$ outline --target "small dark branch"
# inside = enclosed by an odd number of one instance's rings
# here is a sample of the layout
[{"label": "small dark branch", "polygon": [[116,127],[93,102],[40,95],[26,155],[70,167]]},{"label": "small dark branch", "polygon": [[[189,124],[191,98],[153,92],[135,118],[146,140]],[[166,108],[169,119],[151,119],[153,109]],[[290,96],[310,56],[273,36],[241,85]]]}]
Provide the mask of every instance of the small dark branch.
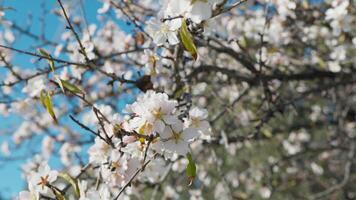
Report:
[{"label": "small dark branch", "polygon": [[32,56],[53,61],[60,63],[63,63],[69,65],[74,65],[79,66],[86,67],[87,65],[81,63],[77,63],[60,59],[51,57],[44,56],[39,54],[26,51],[18,49],[11,47],[5,46],[0,44],[0,47],[3,48],[23,54]]},{"label": "small dark branch", "polygon": [[79,45],[80,49],[80,53],[84,56],[87,63],[91,62],[90,61],[86,53],[85,48],[82,43],[79,37],[79,36],[72,25],[72,24],[63,5],[61,1],[62,0],[57,0],[61,8],[67,22],[69,27],[67,27],[71,30],[75,37]]},{"label": "small dark branch", "polygon": [[343,178],[341,182],[335,185],[334,185],[323,191],[313,195],[308,198],[313,200],[322,198],[328,196],[334,192],[344,187],[349,181],[351,173],[352,165],[353,164],[356,147],[356,143],[355,141],[351,141],[351,145],[349,153],[348,151],[347,160],[344,169],[344,174]]},{"label": "small dark branch", "polygon": [[[23,78],[17,80],[12,82],[6,83],[0,83],[0,86],[13,86],[19,83],[24,81],[28,81],[39,76],[50,73],[53,70],[49,68],[48,69],[42,70],[36,73]],[[65,64],[64,65],[56,66],[55,70],[61,69],[69,65]]]},{"label": "small dark branch", "polygon": [[113,148],[115,148],[115,146],[112,141],[110,137],[108,135],[106,131],[105,126],[103,121],[104,119],[107,123],[111,123],[110,122],[96,107],[93,107],[93,111],[95,115],[98,120],[99,124],[101,127],[105,136],[105,139],[108,144]]},{"label": "small dark branch", "polygon": [[152,142],[154,138],[153,135],[149,135],[151,136],[149,137],[147,145],[145,151],[144,155],[143,164],[146,162],[146,157],[147,159],[148,152],[150,145]]},{"label": "small dark branch", "polygon": [[249,0],[240,0],[234,3],[229,6],[219,10],[217,10],[214,12],[212,17],[214,17],[223,13],[229,12],[231,10],[237,7],[247,1]]},{"label": "small dark branch", "polygon": [[[135,26],[137,28],[146,35],[146,36],[152,40],[152,38],[144,29],[138,22],[139,20],[138,21],[137,17],[133,16],[131,17],[128,12],[123,9],[120,5],[113,1],[110,1],[110,4],[121,11]],[[125,3],[125,1],[122,2],[128,7],[128,4]]]},{"label": "small dark branch", "polygon": [[6,58],[0,51],[0,56],[1,60],[5,65],[5,67],[9,70],[10,70],[11,73],[19,80],[23,79],[22,78],[13,68],[14,66],[6,60]]},{"label": "small dark branch", "polygon": [[175,19],[179,19],[184,17],[180,15],[173,17],[169,17],[163,18],[162,17],[161,22],[170,21]]},{"label": "small dark branch", "polygon": [[147,161],[147,162],[143,164],[143,166],[136,171],[130,179],[123,187],[114,199],[115,200],[117,200],[120,196],[125,190],[126,188],[130,186],[135,178],[140,172],[144,170],[147,165],[152,161],[150,160]]},{"label": "small dark branch", "polygon": [[[99,132],[96,132],[87,126],[82,123],[79,120],[75,119],[71,114],[70,116],[71,120],[75,122],[77,124],[82,128],[87,131],[88,131],[94,135],[98,137],[107,143],[106,139],[101,136]],[[110,145],[109,142],[108,144]]]},{"label": "small dark branch", "polygon": [[[77,179],[81,177],[79,176],[82,176],[91,166],[90,162],[89,164],[88,164],[83,167],[78,175],[72,178]],[[68,183],[62,191],[65,192],[72,186],[69,184]]]}]

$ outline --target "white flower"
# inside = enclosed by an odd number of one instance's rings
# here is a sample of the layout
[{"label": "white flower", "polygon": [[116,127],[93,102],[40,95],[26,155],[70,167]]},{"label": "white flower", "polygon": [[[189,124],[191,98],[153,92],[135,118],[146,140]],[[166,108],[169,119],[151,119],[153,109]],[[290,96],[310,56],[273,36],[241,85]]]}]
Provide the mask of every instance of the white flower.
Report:
[{"label": "white flower", "polygon": [[138,172],[136,171],[142,167],[141,161],[136,158],[130,158],[128,161],[128,167],[125,173],[125,180],[126,182],[129,181],[134,174],[134,173]]},{"label": "white flower", "polygon": [[170,26],[170,24],[168,23],[162,22],[154,18],[148,21],[147,30],[147,31],[153,38],[154,43],[155,43],[159,46],[160,46],[166,43],[166,41],[168,41],[170,45],[175,45],[179,43],[179,40],[176,33],[177,27],[175,26]]},{"label": "white flower", "polygon": [[95,144],[89,148],[88,152],[89,156],[89,162],[91,163],[95,163],[100,164],[106,162],[108,157],[111,150],[111,147],[104,141],[101,138],[97,137],[95,139]]},{"label": "white flower", "polygon": [[169,126],[166,126],[164,130],[160,135],[160,139],[163,143],[163,148],[173,153],[178,153],[176,154],[181,155],[185,156],[188,153],[189,149],[189,142],[193,139],[198,136],[198,132],[195,129],[189,128],[183,130],[183,124],[182,122],[178,122],[174,124]]},{"label": "white flower", "polygon": [[110,159],[111,171],[117,173],[122,174],[126,171],[128,167],[127,164],[127,160],[126,155],[123,155],[120,151],[116,150],[113,150],[111,153]]},{"label": "white flower", "polygon": [[27,84],[22,90],[22,92],[26,93],[31,97],[38,97],[42,90],[44,90],[46,87],[44,79],[42,76],[37,76],[36,78],[30,79],[27,83]]},{"label": "white flower", "polygon": [[56,181],[58,173],[56,170],[51,170],[47,163],[45,162],[43,163],[41,163],[36,172],[32,172],[29,177],[29,184],[32,184],[34,187],[35,191],[45,194],[49,191],[47,186],[48,184],[52,184],[55,180]]},{"label": "white flower", "polygon": [[133,112],[137,116],[130,122],[138,125],[141,133],[148,134],[152,134],[153,132],[160,133],[162,132],[166,124],[171,124],[175,122],[176,116],[172,115],[178,103],[174,100],[169,100],[168,94],[160,93],[156,93],[153,91],[148,91],[143,95],[138,97],[137,101],[131,105],[127,106],[127,110]]},{"label": "white flower", "polygon": [[324,169],[322,168],[323,167],[314,162],[313,161],[310,165],[311,168],[314,174],[315,173],[317,175],[322,175],[324,173]]},{"label": "white flower", "polygon": [[39,200],[39,193],[36,191],[35,190],[34,186],[30,183],[28,184],[28,188],[29,190],[28,191],[26,190],[20,192],[18,197],[17,200]]},{"label": "white flower", "polygon": [[143,61],[145,64],[145,69],[146,73],[152,76],[156,76],[158,74],[162,71],[162,64],[160,59],[156,53],[150,50],[145,50],[144,52]]},{"label": "white flower", "polygon": [[178,0],[180,1],[174,0],[169,0],[167,4],[166,11],[165,9],[164,16],[167,17],[175,17],[181,15],[183,16],[191,10],[191,1],[189,0]]},{"label": "white flower", "polygon": [[259,192],[261,197],[265,199],[266,199],[270,198],[271,194],[271,190],[270,189],[266,187],[261,187],[263,188],[260,188]]},{"label": "white flower", "polygon": [[64,143],[60,149],[59,152],[60,157],[62,164],[64,164],[66,166],[70,166],[72,163],[72,156],[75,152],[76,153],[80,152],[81,148],[79,146],[68,143]]},{"label": "white flower", "polygon": [[210,133],[210,126],[208,120],[207,122],[208,113],[206,109],[202,109],[195,107],[189,111],[189,118],[184,120],[186,120],[186,122],[187,126],[197,129],[198,132],[202,134],[205,134]]},{"label": "white flower", "polygon": [[[107,120],[111,121],[114,119],[108,117],[113,116],[114,116],[113,110],[111,106],[102,104],[94,104],[94,105],[105,117],[110,118]],[[92,111],[86,112],[82,119],[85,124],[96,125],[98,122],[98,120],[94,112]]]},{"label": "white flower", "polygon": [[110,0],[102,0],[103,2],[103,6],[97,10],[98,15],[99,14],[103,14],[107,12],[108,12],[108,11],[110,8]]},{"label": "white flower", "polygon": [[110,191],[107,185],[105,184],[100,184],[100,186],[98,190],[94,189],[96,188],[91,188],[87,193],[85,200],[107,200],[112,199],[111,196]]},{"label": "white flower", "polygon": [[103,165],[101,168],[102,176],[106,183],[107,183],[111,186],[121,186],[124,182],[125,173],[128,168],[128,163],[126,155],[117,150],[113,150],[111,153],[110,160],[108,165]]},{"label": "white flower", "polygon": [[53,138],[49,136],[45,136],[42,141],[42,153],[44,157],[48,158],[51,154],[53,150],[54,146],[54,140]]},{"label": "white flower", "polygon": [[197,24],[204,20],[205,20],[209,19],[212,15],[212,8],[209,2],[205,1],[197,0],[199,1],[195,1],[195,2],[192,6],[191,12],[189,13],[189,17],[191,18],[193,22],[197,23]]},{"label": "white flower", "polygon": [[0,115],[2,115],[6,117],[7,115],[8,117],[9,111],[9,110],[6,104],[2,103],[0,103]]},{"label": "white flower", "polygon": [[[130,155],[131,155],[131,157],[139,158],[143,158],[147,145],[145,142],[142,142],[138,140],[137,139],[135,136],[135,142],[128,143],[122,150],[124,152]],[[149,150],[148,152],[148,156],[151,157],[150,155],[152,154]]]},{"label": "white flower", "polygon": [[143,172],[142,176],[152,183],[154,183],[159,182],[164,173],[167,169],[167,167],[164,159],[160,158],[155,158],[157,159],[152,160],[149,165],[148,164]]},{"label": "white flower", "polygon": [[4,141],[1,145],[1,150],[2,154],[6,155],[4,156],[9,156],[11,152],[10,153],[9,145],[7,141]]},{"label": "white flower", "polygon": [[343,19],[347,13],[348,13],[347,8],[349,5],[349,1],[345,0],[347,1],[339,1],[337,2],[342,2],[338,5],[334,4],[333,7],[334,8],[330,8],[326,11],[326,15],[325,19],[328,20],[336,20]]},{"label": "white flower", "polygon": [[178,0],[170,0],[167,5],[167,7],[164,13],[164,18],[168,18],[172,17],[176,19],[172,19],[170,21],[169,19],[170,23],[175,24],[179,27],[180,27],[182,18],[175,18],[175,17],[181,16],[186,18],[190,18],[193,22],[198,24],[202,22],[204,20],[206,20],[212,17],[212,13],[213,7],[216,3],[220,2],[220,0],[182,0],[176,1]]}]

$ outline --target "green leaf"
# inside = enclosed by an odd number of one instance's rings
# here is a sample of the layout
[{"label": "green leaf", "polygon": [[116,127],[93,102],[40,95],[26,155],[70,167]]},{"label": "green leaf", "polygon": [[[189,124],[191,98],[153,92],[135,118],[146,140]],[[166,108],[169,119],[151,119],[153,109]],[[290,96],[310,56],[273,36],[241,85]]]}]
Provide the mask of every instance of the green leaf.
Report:
[{"label": "green leaf", "polygon": [[54,112],[53,108],[52,101],[50,93],[45,91],[46,90],[42,90],[40,95],[40,99],[42,104],[47,111],[51,116],[56,123],[57,123],[57,119]]},{"label": "green leaf", "polygon": [[177,98],[181,97],[183,94],[189,90],[188,86],[184,85],[186,86],[184,86],[180,88],[175,92],[174,97]]},{"label": "green leaf", "polygon": [[70,176],[69,174],[65,173],[60,173],[59,176],[60,177],[67,181],[72,186],[75,193],[77,197],[80,197],[80,190],[78,185],[78,181]]},{"label": "green leaf", "polygon": [[191,185],[196,176],[196,166],[194,160],[193,161],[192,156],[189,152],[187,155],[188,163],[186,167],[186,174],[189,180],[189,185]]},{"label": "green leaf", "polygon": [[184,20],[182,20],[182,24],[180,29],[179,32],[180,37],[184,47],[191,55],[194,59],[195,60],[197,60],[198,55],[197,53],[197,49],[194,43],[193,38],[187,27],[186,21]]},{"label": "green leaf", "polygon": [[62,79],[58,79],[60,80],[60,84],[59,84],[62,90],[64,91],[63,87],[64,88],[67,90],[72,92],[73,93],[77,93],[84,94],[84,93],[80,88],[73,84],[68,81]]},{"label": "green leaf", "polygon": [[262,131],[263,135],[267,137],[267,138],[271,138],[273,136],[272,132],[268,129],[263,129]]},{"label": "green leaf", "polygon": [[57,200],[65,200],[65,197],[56,189],[54,189],[52,190],[55,195],[56,199]]},{"label": "green leaf", "polygon": [[57,76],[55,76],[56,81],[61,89],[63,93],[65,93],[64,86],[63,88],[62,80]]},{"label": "green leaf", "polygon": [[47,60],[52,71],[54,72],[55,68],[54,62],[50,54],[43,49],[40,48],[39,51],[42,55],[42,56],[46,57]]}]

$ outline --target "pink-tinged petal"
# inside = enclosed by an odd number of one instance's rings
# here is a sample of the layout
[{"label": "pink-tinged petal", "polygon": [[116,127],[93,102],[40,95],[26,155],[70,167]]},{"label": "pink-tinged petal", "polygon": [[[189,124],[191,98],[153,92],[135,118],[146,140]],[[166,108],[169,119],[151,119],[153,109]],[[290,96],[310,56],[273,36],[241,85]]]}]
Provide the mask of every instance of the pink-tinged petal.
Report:
[{"label": "pink-tinged petal", "polygon": [[126,144],[135,142],[137,138],[134,136],[124,136],[123,138],[123,142]]}]

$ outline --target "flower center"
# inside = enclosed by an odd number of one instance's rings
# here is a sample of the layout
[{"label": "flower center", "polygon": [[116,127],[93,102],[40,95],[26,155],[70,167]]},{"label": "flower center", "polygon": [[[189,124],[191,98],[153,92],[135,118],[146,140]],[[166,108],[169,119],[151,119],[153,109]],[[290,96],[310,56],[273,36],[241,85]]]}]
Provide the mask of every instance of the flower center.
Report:
[{"label": "flower center", "polygon": [[149,57],[149,63],[152,64],[152,68],[153,68],[151,71],[151,75],[156,75],[157,73],[156,69],[156,65],[158,58],[155,56],[153,55]]},{"label": "flower center", "polygon": [[[139,134],[144,135],[145,133],[147,134],[151,134],[153,129],[153,125],[147,122],[145,122],[145,124],[140,127],[139,130]],[[140,140],[141,142],[141,137]],[[144,143],[144,140],[143,141]]]},{"label": "flower center", "polygon": [[44,188],[49,182],[48,181],[49,175],[44,176],[46,177],[42,177],[41,175],[40,179],[41,179],[37,184],[37,185],[41,185],[41,188],[44,189]]},{"label": "flower center", "polygon": [[160,110],[160,109],[156,110],[153,110],[153,114],[156,119],[161,119],[162,118],[162,114]]},{"label": "flower center", "polygon": [[115,170],[121,167],[121,165],[118,161],[114,161],[113,163],[112,161],[112,169]]}]

